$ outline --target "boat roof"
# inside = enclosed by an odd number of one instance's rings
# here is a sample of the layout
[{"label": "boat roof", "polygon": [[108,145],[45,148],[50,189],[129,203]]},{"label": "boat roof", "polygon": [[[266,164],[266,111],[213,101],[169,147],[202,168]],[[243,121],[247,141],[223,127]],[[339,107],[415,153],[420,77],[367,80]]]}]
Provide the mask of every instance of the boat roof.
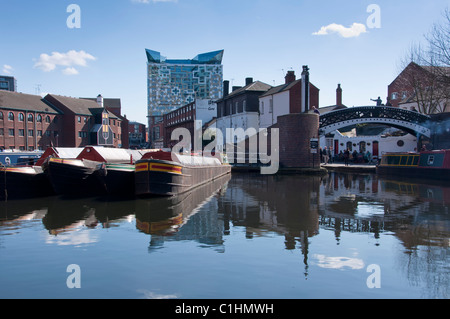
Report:
[{"label": "boat roof", "polygon": [[104,162],[111,163],[127,163],[141,159],[142,155],[144,154],[144,150],[135,150],[116,148],[110,148],[99,146],[86,146],[82,151],[77,157],[77,159],[86,159],[94,161]]},{"label": "boat roof", "polygon": [[185,155],[181,155],[174,153],[172,153],[172,160],[186,166],[214,166],[221,165],[221,163],[218,158],[213,157],[197,156]]},{"label": "boat roof", "polygon": [[48,157],[51,156],[67,159],[72,158],[76,158],[80,153],[83,149],[84,148],[76,148],[56,147],[48,147],[43,153],[40,157],[38,161],[36,162],[36,166],[41,166]]}]

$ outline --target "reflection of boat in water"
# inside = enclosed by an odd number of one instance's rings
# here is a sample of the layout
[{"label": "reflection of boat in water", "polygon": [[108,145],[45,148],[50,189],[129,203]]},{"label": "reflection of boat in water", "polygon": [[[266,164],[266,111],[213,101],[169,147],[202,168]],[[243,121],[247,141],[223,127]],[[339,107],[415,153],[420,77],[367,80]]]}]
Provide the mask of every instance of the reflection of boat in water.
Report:
[{"label": "reflection of boat in water", "polygon": [[137,195],[143,196],[148,195],[156,195],[171,196],[183,193],[231,172],[231,166],[227,164],[222,164],[217,158],[211,157],[180,155],[175,153],[159,151],[161,152],[151,152],[144,154],[140,160],[136,162],[135,186]]},{"label": "reflection of boat in water", "polygon": [[163,235],[171,234],[175,232],[186,223],[190,216],[196,213],[199,206],[209,198],[223,189],[231,178],[230,173],[201,186],[176,196],[168,197],[159,197],[144,199],[136,199],[136,225],[139,230],[145,233]]},{"label": "reflection of boat in water", "polygon": [[392,175],[410,177],[417,177],[422,178],[437,179],[445,181],[450,181],[450,150],[436,150],[434,151],[425,151],[418,153],[388,153],[383,155],[380,163],[377,168],[377,173],[381,175]]},{"label": "reflection of boat in water", "polygon": [[48,211],[43,220],[43,224],[50,234],[54,235],[73,230],[77,230],[81,227],[94,228],[101,225],[102,228],[111,228],[115,222],[120,220],[125,219],[134,214],[134,208],[131,201],[107,201],[94,198],[86,199],[69,198],[63,199],[56,197],[52,201],[48,203]]}]

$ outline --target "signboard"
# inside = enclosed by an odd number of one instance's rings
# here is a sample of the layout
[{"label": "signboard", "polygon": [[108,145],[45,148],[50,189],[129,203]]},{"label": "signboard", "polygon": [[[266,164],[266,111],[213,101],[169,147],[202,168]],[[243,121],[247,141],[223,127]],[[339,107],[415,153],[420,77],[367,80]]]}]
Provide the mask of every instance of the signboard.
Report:
[{"label": "signboard", "polygon": [[318,152],[319,144],[319,140],[316,138],[311,138],[310,141],[310,147],[311,153],[316,153]]}]

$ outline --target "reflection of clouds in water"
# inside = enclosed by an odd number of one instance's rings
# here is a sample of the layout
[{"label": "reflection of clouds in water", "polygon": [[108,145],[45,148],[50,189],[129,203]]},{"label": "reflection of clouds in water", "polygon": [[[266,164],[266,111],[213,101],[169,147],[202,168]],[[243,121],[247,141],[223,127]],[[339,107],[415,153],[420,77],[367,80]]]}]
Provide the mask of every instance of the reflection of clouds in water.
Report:
[{"label": "reflection of clouds in water", "polygon": [[318,266],[322,268],[335,269],[344,269],[342,268],[348,267],[351,269],[362,269],[364,268],[364,264],[363,260],[357,258],[341,257],[328,257],[324,255],[316,254],[314,256],[318,261]]},{"label": "reflection of clouds in water", "polygon": [[146,289],[141,289],[136,291],[141,294],[142,294],[144,299],[177,299],[178,297],[177,295],[173,294],[165,295],[161,294],[157,294],[151,291],[145,290]]},{"label": "reflection of clouds in water", "polygon": [[71,246],[69,245],[75,246],[84,245],[98,242],[98,238],[95,236],[93,236],[93,233],[86,230],[80,231],[73,231],[61,233],[55,236],[47,236],[46,241],[47,244],[55,244],[61,246]]}]

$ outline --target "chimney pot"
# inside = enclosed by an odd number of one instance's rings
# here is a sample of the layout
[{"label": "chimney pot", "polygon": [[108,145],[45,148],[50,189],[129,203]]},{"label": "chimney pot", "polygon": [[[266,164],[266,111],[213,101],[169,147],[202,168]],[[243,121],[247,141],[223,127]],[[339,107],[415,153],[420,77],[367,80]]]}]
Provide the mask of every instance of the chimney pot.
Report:
[{"label": "chimney pot", "polygon": [[294,82],[296,80],[295,71],[288,71],[285,77],[285,84],[288,84]]},{"label": "chimney pot", "polygon": [[342,89],[340,84],[338,84],[338,86],[336,90],[336,105],[338,106],[342,106]]},{"label": "chimney pot", "polygon": [[97,102],[99,106],[103,108],[104,107],[103,98],[101,94],[100,93],[97,97]]},{"label": "chimney pot", "polygon": [[251,77],[247,77],[245,81],[246,85],[246,86],[252,83],[253,83],[253,78]]}]

